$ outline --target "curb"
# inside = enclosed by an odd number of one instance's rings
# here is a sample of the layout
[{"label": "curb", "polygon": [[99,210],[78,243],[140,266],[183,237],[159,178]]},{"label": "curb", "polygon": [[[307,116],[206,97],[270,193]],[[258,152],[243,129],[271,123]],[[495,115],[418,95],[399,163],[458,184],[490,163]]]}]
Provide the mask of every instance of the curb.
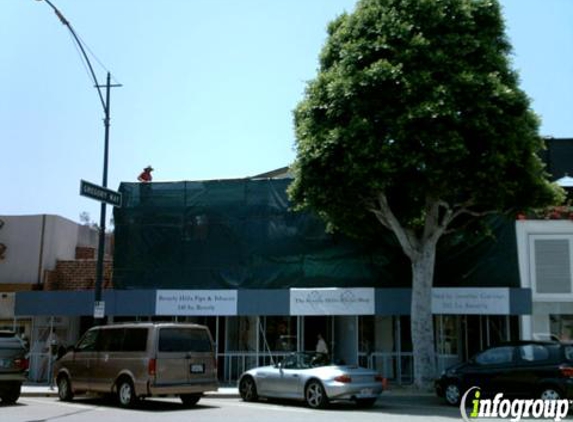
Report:
[{"label": "curb", "polygon": [[[58,394],[57,389],[50,389],[49,387],[41,388],[34,388],[30,389],[23,385],[20,397],[57,397]],[[240,397],[238,391],[225,391],[225,389],[222,391],[216,391],[206,392],[204,395],[205,398],[236,398]]]},{"label": "curb", "polygon": [[[382,393],[381,397],[422,397],[429,398],[436,397],[435,394],[406,391],[387,390]],[[56,388],[52,390],[48,388],[44,389],[32,390],[27,389],[24,387],[21,393],[21,397],[54,397],[58,396]],[[238,391],[224,391],[210,392],[206,392],[204,395],[205,398],[240,398]]]}]

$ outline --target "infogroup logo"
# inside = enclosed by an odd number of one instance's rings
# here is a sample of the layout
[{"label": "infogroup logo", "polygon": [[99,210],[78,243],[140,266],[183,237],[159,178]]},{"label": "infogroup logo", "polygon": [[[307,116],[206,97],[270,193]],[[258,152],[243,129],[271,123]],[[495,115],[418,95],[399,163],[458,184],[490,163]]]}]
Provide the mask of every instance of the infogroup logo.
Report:
[{"label": "infogroup logo", "polygon": [[[569,409],[570,403],[568,399],[551,400],[535,399],[517,399],[511,400],[503,398],[503,393],[497,393],[493,399],[482,399],[480,388],[475,386],[466,391],[461,400],[460,405],[461,416],[464,421],[469,422],[478,418],[510,418],[510,421],[515,422],[519,421],[523,418],[535,418],[552,419],[557,422],[562,420],[567,414]],[[468,406],[471,412],[468,414]],[[468,403],[468,397],[471,403]]]}]

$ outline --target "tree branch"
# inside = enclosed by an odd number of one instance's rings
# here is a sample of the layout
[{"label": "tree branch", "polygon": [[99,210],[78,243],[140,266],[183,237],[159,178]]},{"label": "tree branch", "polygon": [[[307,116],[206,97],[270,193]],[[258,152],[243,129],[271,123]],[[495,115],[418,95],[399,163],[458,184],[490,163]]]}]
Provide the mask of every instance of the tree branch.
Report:
[{"label": "tree branch", "polygon": [[369,211],[373,212],[380,223],[392,231],[397,238],[405,253],[411,258],[416,254],[420,252],[418,246],[419,243],[413,231],[403,226],[396,217],[389,206],[387,198],[383,192],[377,195],[377,206],[372,203],[370,204]]}]

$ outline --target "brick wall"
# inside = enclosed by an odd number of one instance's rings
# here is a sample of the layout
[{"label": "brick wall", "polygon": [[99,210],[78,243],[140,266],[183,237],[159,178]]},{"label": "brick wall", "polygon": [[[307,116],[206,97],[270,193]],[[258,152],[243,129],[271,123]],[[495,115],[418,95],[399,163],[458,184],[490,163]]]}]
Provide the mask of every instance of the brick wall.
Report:
[{"label": "brick wall", "polygon": [[[54,271],[47,272],[45,279],[44,286],[44,290],[85,290],[94,289],[95,285],[96,267],[96,260],[90,259],[81,259],[77,260],[72,260],[58,261]],[[113,288],[112,283],[112,260],[104,260],[103,279],[102,289]]]},{"label": "brick wall", "polygon": [[95,248],[85,247],[76,247],[75,255],[75,259],[80,260],[85,259],[92,260],[96,258],[96,255]]}]

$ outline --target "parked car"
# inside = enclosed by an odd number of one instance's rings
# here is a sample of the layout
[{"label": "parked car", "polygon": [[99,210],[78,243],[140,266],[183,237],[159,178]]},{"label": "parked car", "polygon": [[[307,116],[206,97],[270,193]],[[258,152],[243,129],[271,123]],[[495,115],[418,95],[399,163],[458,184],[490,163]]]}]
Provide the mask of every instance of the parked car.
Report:
[{"label": "parked car", "polygon": [[300,352],[288,355],[283,361],[278,364],[250,369],[241,375],[238,382],[240,396],[245,401],[255,401],[262,397],[269,398],[279,398],[305,401],[310,408],[325,408],[330,401],[353,401],[363,407],[373,406],[383,389],[383,378],[375,371],[351,365],[336,365],[331,363],[326,354],[311,352]]},{"label": "parked car", "polygon": [[24,343],[14,332],[8,331],[0,331],[0,398],[3,404],[12,404],[16,402],[20,396],[22,383],[27,379],[28,362],[27,355],[27,349]]},{"label": "parked car", "polygon": [[54,372],[59,398],[64,401],[71,401],[75,394],[89,392],[115,395],[121,407],[133,407],[140,398],[162,395],[179,395],[185,405],[195,405],[206,391],[217,390],[218,386],[215,354],[212,337],[207,327],[195,324],[159,323],[132,323],[95,327],[87,331],[75,346],[55,363]]},{"label": "parked car", "polygon": [[484,394],[491,394],[503,393],[508,396],[549,399],[573,398],[573,345],[556,342],[521,341],[501,344],[482,351],[466,362],[455,365],[445,370],[435,382],[435,389],[438,396],[443,397],[449,405],[458,405],[465,391],[474,386],[479,387]]}]

